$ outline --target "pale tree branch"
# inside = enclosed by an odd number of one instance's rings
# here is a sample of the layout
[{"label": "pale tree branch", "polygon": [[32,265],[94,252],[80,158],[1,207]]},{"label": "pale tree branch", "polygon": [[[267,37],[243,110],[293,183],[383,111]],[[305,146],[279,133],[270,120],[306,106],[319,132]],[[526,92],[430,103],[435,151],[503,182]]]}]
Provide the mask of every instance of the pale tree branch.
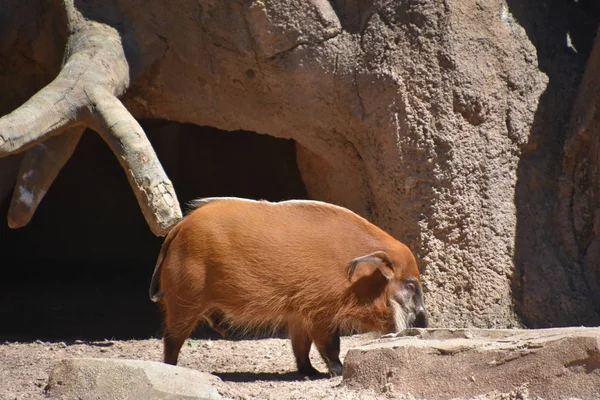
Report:
[{"label": "pale tree branch", "polygon": [[90,104],[82,88],[100,86],[117,95],[122,95],[129,83],[128,66],[117,31],[104,25],[89,21],[86,26],[70,36],[67,43],[68,57],[56,78],[17,109],[0,119],[0,157],[25,150],[44,140],[46,137],[62,133],[66,127],[76,124],[85,124],[85,108]]},{"label": "pale tree branch", "polygon": [[153,233],[164,236],[171,227],[181,219],[181,211],[175,192],[142,128],[117,98],[124,93],[129,85],[129,68],[119,33],[110,26],[85,19],[77,9],[72,0],[63,0],[62,5],[66,14],[69,33],[63,66],[57,77],[16,110],[0,119],[0,157],[29,150],[23,161],[9,211],[9,226],[20,227],[28,223],[47,190],[62,167],[70,157],[85,126],[96,130],[110,146],[124,169],[143,213]]},{"label": "pale tree branch", "polygon": [[24,227],[31,219],[35,211],[59,172],[72,155],[86,127],[74,127],[69,129],[63,134],[49,139],[42,143],[38,144],[25,153],[19,170],[18,177],[8,213],[8,225],[12,228]]},{"label": "pale tree branch", "polygon": [[158,235],[163,235],[169,231],[173,221],[181,219],[181,213],[174,190],[142,128],[118,99],[101,88],[95,88],[88,94],[92,104],[92,113],[95,123],[93,127],[103,138],[115,154],[125,172],[147,222],[154,233]]}]

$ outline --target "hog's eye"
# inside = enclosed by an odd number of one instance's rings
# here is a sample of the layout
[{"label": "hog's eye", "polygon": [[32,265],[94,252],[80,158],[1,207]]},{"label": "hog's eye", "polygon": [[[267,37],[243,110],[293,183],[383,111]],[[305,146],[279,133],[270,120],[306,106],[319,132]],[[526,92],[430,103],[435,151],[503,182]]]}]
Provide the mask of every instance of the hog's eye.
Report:
[{"label": "hog's eye", "polygon": [[416,292],[417,288],[415,283],[413,282],[410,282],[406,283],[406,289],[414,293]]}]

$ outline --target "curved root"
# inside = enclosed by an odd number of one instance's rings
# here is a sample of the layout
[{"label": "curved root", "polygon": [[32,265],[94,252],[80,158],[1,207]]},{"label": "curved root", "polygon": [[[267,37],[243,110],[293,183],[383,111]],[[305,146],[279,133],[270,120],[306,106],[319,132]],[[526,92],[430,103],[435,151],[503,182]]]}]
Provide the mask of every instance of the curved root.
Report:
[{"label": "curved root", "polygon": [[102,89],[98,88],[92,90],[88,95],[92,102],[95,129],[102,137],[116,155],[127,175],[129,182],[133,189],[146,220],[153,232],[168,232],[172,222],[180,219],[181,215],[175,193],[172,189],[172,185],[164,173],[161,165],[151,145],[139,124],[116,97]]},{"label": "curved root", "polygon": [[29,222],[42,199],[64,165],[72,155],[86,127],[73,127],[63,134],[49,139],[43,143],[38,144],[25,153],[19,171],[8,214],[8,225],[12,228],[24,227]]},{"label": "curved root", "polygon": [[65,63],[57,77],[16,110],[0,119],[0,157],[28,150],[22,162],[9,211],[9,227],[21,227],[28,223],[47,190],[74,150],[84,129],[89,127],[97,131],[109,145],[123,167],[143,213],[153,233],[162,236],[181,218],[181,212],[175,192],[142,128],[117,98],[129,86],[129,69],[118,32],[112,27],[85,19],[75,7],[72,0],[64,0],[63,4],[67,17],[70,34],[67,44]]}]

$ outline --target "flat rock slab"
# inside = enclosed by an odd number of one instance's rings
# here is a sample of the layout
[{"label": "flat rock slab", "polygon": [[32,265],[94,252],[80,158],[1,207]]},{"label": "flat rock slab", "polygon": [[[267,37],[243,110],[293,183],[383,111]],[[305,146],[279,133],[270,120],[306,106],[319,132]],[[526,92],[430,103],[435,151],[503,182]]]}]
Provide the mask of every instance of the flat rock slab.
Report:
[{"label": "flat rock slab", "polygon": [[348,351],[344,363],[344,382],[351,387],[359,387],[401,393],[409,393],[418,398],[443,400],[461,398],[471,398],[494,392],[505,393],[518,388],[526,388],[530,398],[555,399],[600,399],[600,328],[557,328],[536,330],[434,329],[411,329],[396,335],[386,337]]},{"label": "flat rock slab", "polygon": [[46,392],[49,398],[62,400],[73,399],[89,400],[144,399],[165,399],[172,400],[195,399],[210,400],[222,398],[214,386],[220,379],[210,374],[151,361],[93,358],[83,358],[79,359],[63,359],[55,365],[50,373]]}]

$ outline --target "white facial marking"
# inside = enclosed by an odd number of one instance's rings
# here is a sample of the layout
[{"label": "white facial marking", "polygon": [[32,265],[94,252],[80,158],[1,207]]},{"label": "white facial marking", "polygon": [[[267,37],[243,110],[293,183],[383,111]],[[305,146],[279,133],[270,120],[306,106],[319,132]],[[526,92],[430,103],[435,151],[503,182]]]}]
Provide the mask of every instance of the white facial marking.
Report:
[{"label": "white facial marking", "polygon": [[399,332],[403,330],[408,328],[408,314],[399,303],[393,300],[390,300],[390,305],[393,312],[393,316],[396,328],[396,332]]}]

